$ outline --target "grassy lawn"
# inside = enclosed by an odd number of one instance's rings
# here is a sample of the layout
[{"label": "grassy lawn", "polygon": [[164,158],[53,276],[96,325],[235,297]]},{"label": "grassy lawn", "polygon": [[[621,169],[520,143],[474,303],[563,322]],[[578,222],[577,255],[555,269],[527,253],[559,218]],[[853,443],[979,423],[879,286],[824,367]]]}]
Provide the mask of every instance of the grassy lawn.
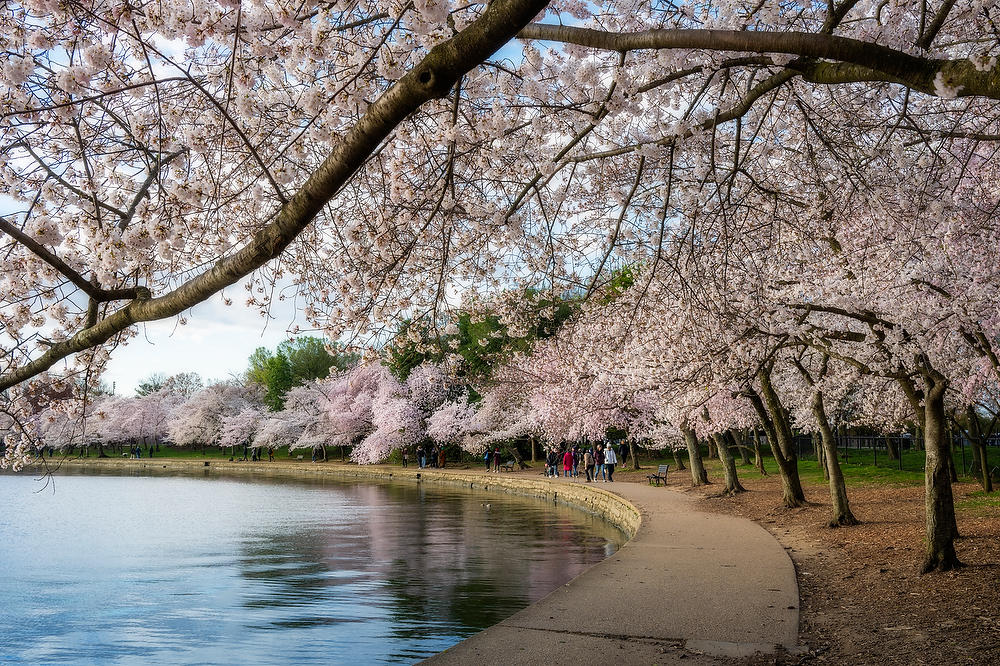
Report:
[{"label": "grassy lawn", "polygon": [[[845,461],[843,450],[841,454],[841,466],[848,486],[892,484],[905,485],[922,485],[924,481],[924,453],[920,451],[909,451],[903,452],[902,470],[898,469],[899,461],[890,461],[883,451],[879,453],[877,466],[875,465],[873,451],[859,451],[851,449]],[[808,485],[824,485],[828,483],[818,462],[814,460],[799,460],[799,472],[802,483]],[[659,457],[650,459],[640,456],[642,466],[655,468],[658,464],[670,464],[672,473],[675,467],[672,457]],[[723,474],[720,460],[705,460],[707,470],[713,478],[720,478]],[[778,475],[778,466],[769,451],[765,451],[764,466],[769,475]],[[740,475],[757,475],[756,467],[741,465],[737,457],[737,470]],[[960,461],[956,461],[960,468]]]},{"label": "grassy lawn", "polygon": [[966,497],[956,500],[955,505],[958,510],[967,510],[973,513],[983,515],[996,515],[998,510],[1000,510],[1000,494],[995,493],[987,495],[984,491],[980,490],[968,494]]}]

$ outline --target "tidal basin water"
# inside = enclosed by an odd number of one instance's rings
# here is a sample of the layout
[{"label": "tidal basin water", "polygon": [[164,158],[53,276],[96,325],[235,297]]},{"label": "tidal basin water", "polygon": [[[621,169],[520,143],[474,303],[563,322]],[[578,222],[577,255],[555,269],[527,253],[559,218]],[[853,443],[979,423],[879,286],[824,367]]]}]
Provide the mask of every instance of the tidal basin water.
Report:
[{"label": "tidal basin water", "polygon": [[513,496],[467,492],[423,485],[249,480],[223,477],[59,475],[45,484],[25,474],[0,477],[0,663],[240,664],[309,663],[412,663],[440,651],[518,611],[615,551],[625,536],[603,521],[574,510]]}]

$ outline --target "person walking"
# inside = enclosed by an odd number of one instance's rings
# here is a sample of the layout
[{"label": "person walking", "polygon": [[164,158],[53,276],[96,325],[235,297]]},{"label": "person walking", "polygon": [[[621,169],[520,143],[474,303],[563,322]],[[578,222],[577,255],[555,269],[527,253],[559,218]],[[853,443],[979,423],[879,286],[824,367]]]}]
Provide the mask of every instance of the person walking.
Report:
[{"label": "person walking", "polygon": [[485,471],[490,472],[491,468],[492,454],[491,450],[487,447],[484,457],[485,465]]},{"label": "person walking", "polygon": [[604,478],[600,479],[606,482],[605,467],[605,454],[603,444],[598,444],[595,454],[595,461],[596,467],[594,476],[594,480],[597,481],[599,476]]},{"label": "person walking", "polygon": [[593,481],[596,477],[595,472],[595,461],[593,447],[587,449],[584,455],[584,462],[586,477],[586,481],[589,482]]},{"label": "person walking", "polygon": [[573,451],[568,447],[563,456],[563,463],[564,477],[571,477],[573,470]]},{"label": "person walking", "polygon": [[549,448],[546,458],[546,475],[552,477],[558,476],[558,455],[554,448]]},{"label": "person walking", "polygon": [[401,452],[402,460],[402,467],[407,469],[408,465],[408,460],[409,454],[408,447],[403,447]]},{"label": "person walking", "polygon": [[425,465],[425,454],[424,449],[422,445],[418,445],[416,451],[417,458],[418,462],[418,467],[423,469]]},{"label": "person walking", "polygon": [[579,477],[579,467],[581,463],[582,459],[582,453],[579,444],[575,444],[573,447],[573,477]]},{"label": "person walking", "polygon": [[499,447],[495,447],[493,455],[494,467],[494,471],[498,473],[501,471],[501,460]]},{"label": "person walking", "polygon": [[609,446],[605,455],[605,467],[607,474],[607,482],[613,482],[613,475],[617,461],[617,457],[614,446]]}]

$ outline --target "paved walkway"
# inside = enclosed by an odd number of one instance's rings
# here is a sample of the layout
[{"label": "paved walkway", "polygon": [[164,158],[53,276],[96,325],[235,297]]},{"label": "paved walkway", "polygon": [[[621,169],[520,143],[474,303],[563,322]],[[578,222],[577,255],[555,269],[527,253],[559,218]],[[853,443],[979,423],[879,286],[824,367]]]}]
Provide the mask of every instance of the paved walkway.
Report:
[{"label": "paved walkway", "polygon": [[798,632],[798,590],[793,565],[783,548],[762,528],[749,520],[697,511],[692,500],[677,491],[635,483],[616,482],[597,486],[620,494],[640,509],[644,520],[638,534],[613,556],[598,564],[528,608],[425,662],[431,664],[508,664],[512,663],[587,664],[715,664],[718,657],[741,657],[782,648],[795,651]]}]

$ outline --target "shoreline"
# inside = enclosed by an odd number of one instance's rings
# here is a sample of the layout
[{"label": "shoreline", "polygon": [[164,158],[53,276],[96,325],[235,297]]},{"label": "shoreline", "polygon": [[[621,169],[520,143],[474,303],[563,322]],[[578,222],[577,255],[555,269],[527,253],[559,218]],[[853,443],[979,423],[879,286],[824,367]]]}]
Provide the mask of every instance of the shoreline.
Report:
[{"label": "shoreline", "polygon": [[[701,511],[690,496],[667,488],[621,481],[602,488],[573,479],[527,478],[527,472],[489,473],[481,469],[436,469],[382,465],[364,466],[296,461],[254,462],[204,461],[188,459],[150,459],[80,458],[55,461],[49,471],[56,474],[65,468],[99,471],[185,472],[264,478],[330,479],[433,484],[518,495],[569,506],[600,517],[622,531],[628,539],[618,551],[528,607],[426,660],[430,664],[599,663],[605,662],[710,665],[726,659],[799,651],[799,592],[794,567],[786,551],[764,528],[749,520]],[[43,465],[33,464],[22,473],[45,473]]]},{"label": "shoreline", "polygon": [[[209,472],[239,476],[255,476],[273,478],[329,478],[347,480],[424,483],[511,494],[568,506],[603,519],[624,533],[628,542],[638,533],[642,520],[639,509],[623,497],[602,488],[572,484],[557,488],[549,481],[527,479],[517,473],[489,473],[476,469],[445,468],[440,469],[378,465],[348,465],[340,463],[316,463],[297,461],[252,462],[206,461],[173,458],[131,459],[109,458],[75,458],[55,461],[50,472],[57,474],[62,466],[78,469],[104,470]],[[31,464],[20,473],[44,473],[45,469],[40,464]]]}]

